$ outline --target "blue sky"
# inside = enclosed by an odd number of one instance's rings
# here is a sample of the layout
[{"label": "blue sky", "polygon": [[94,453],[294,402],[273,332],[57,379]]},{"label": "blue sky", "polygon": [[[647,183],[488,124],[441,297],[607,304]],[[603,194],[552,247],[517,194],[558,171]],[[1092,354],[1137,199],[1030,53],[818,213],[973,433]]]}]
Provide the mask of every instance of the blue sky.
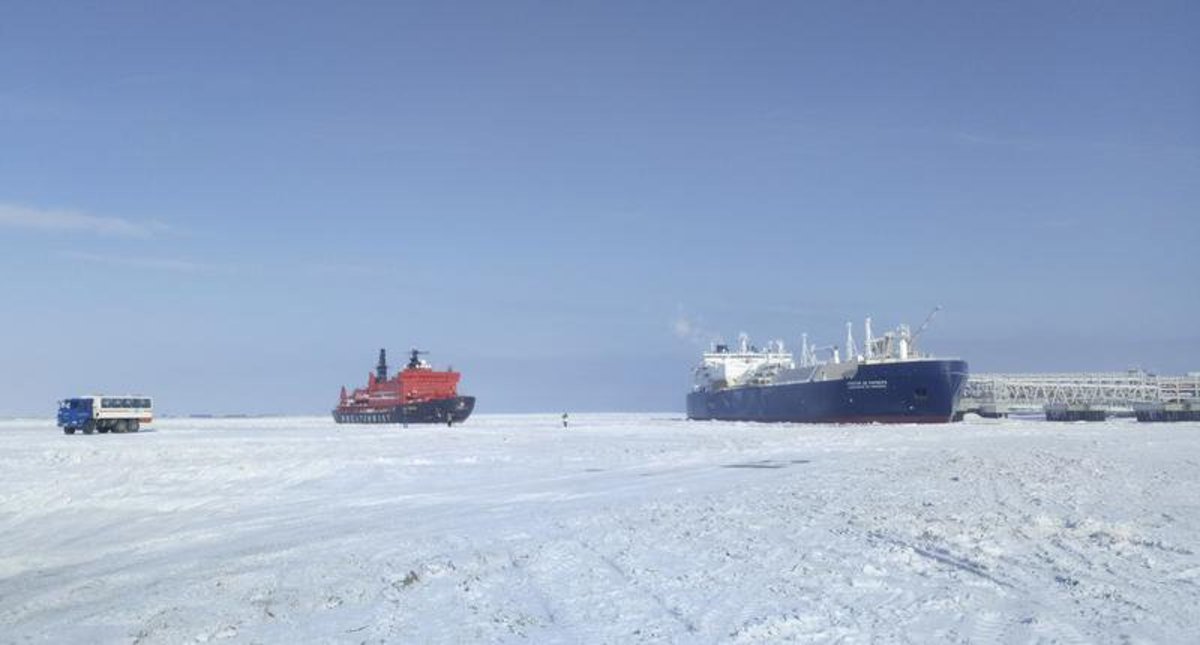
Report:
[{"label": "blue sky", "polygon": [[378,348],[423,347],[465,372],[463,390],[480,396],[479,411],[680,410],[699,347],[714,334],[839,342],[845,320],[918,324],[935,304],[946,307],[925,337],[925,348],[966,358],[976,371],[1152,368],[1166,373],[1200,369],[1200,259],[1200,5],[1195,3],[525,2],[437,3],[165,2],[5,3],[0,28],[0,295],[5,303],[0,339],[0,414],[47,413],[57,397],[90,390],[152,393],[166,412],[325,412],[340,387],[364,380]]}]

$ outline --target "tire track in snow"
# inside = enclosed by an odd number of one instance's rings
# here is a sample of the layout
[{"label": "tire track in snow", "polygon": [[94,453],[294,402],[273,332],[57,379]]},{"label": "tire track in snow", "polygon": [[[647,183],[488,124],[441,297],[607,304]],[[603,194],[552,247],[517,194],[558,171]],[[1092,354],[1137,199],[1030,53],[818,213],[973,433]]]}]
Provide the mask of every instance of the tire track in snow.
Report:
[{"label": "tire track in snow", "polygon": [[667,602],[659,593],[642,588],[637,580],[621,567],[610,557],[602,553],[588,542],[582,540],[577,543],[583,548],[588,551],[612,571],[630,588],[635,589],[640,593],[652,600],[656,607],[665,615],[670,617],[682,626],[688,634],[693,634],[697,632],[696,624],[689,618],[676,606]]}]

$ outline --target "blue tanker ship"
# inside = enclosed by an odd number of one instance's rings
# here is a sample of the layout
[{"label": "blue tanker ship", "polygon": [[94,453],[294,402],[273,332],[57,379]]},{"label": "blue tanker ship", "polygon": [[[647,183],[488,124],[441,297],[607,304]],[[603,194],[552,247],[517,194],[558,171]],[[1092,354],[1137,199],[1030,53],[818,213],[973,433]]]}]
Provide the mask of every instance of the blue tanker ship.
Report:
[{"label": "blue tanker ship", "polygon": [[[782,422],[841,423],[944,423],[954,420],[956,407],[969,373],[965,360],[925,357],[914,350],[914,340],[926,326],[912,334],[905,325],[874,339],[867,318],[864,350],[858,354],[848,323],[843,361],[837,347],[813,348],[804,339],[798,365],[781,341],[774,341],[764,349],[753,347],[743,333],[735,350],[718,343],[704,357],[695,371],[696,384],[687,398],[687,414],[689,419]],[[818,359],[818,353],[830,352],[827,360]]]}]

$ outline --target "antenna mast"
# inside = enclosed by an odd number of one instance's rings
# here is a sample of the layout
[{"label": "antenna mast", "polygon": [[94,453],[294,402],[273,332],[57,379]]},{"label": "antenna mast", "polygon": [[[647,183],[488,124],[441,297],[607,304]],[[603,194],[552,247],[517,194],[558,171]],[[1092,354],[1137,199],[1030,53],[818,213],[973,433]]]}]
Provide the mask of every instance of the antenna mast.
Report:
[{"label": "antenna mast", "polygon": [[846,357],[847,360],[853,360],[857,353],[857,349],[852,334],[852,322],[847,322],[845,327],[846,329],[845,345]]},{"label": "antenna mast", "polygon": [[380,350],[378,362],[376,369],[376,379],[381,382],[386,381],[388,369],[386,359],[386,350],[381,348]]}]

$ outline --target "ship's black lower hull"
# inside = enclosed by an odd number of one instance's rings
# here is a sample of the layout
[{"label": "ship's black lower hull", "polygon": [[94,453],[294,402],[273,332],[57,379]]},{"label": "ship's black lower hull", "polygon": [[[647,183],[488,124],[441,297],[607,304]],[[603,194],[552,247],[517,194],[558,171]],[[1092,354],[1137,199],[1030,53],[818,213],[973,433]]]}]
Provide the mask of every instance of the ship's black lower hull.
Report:
[{"label": "ship's black lower hull", "polygon": [[473,411],[475,400],[474,396],[460,396],[412,403],[383,408],[367,410],[337,409],[333,410],[333,417],[336,423],[370,424],[451,424],[464,422]]},{"label": "ship's black lower hull", "polygon": [[1135,416],[1139,422],[1177,422],[1200,421],[1200,409],[1187,408],[1173,409],[1169,409],[1164,406],[1161,405],[1135,410]]},{"label": "ship's black lower hull", "polygon": [[952,421],[957,403],[967,379],[968,369],[964,360],[924,360],[860,365],[852,376],[842,379],[727,388],[713,391],[696,391],[687,396],[687,414],[690,419],[744,421],[826,423],[943,423]]}]

